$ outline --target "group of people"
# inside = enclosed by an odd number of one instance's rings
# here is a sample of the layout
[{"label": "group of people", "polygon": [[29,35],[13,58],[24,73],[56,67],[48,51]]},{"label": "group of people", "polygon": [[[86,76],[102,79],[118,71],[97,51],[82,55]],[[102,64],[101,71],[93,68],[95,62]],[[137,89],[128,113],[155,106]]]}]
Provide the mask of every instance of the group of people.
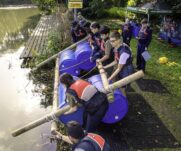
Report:
[{"label": "group of people", "polygon": [[166,16],[163,21],[161,25],[160,32],[164,34],[167,38],[168,43],[171,43],[171,38],[180,38],[179,33],[177,29],[177,25],[173,18],[169,16]]},{"label": "group of people", "polygon": [[[73,144],[73,151],[109,151],[110,147],[100,135],[95,134],[96,130],[106,113],[109,105],[106,94],[99,91],[90,83],[84,80],[80,79],[76,80],[68,73],[63,73],[60,78],[60,82],[66,87],[66,95],[68,102],[71,107],[65,114],[70,114],[76,111],[78,105],[82,105],[84,107],[83,120],[83,124],[82,126],[78,123],[74,121],[69,122],[67,125],[67,132],[68,136],[63,135],[59,133],[57,137],[62,139],[67,142]],[[89,28],[87,22],[82,25],[78,21],[74,21],[71,28],[72,38],[73,42],[76,42],[88,35],[89,35],[88,41],[92,49],[92,53],[90,59],[92,61],[96,61],[98,66],[101,62],[103,65],[105,70],[109,70],[110,74],[108,80],[111,81],[117,76],[118,80],[123,78],[133,73],[134,72],[132,52],[130,46],[131,36],[131,26],[128,21],[123,25],[122,30],[122,35],[118,31],[114,31],[110,33],[110,29],[106,26],[101,26],[96,22],[91,23]],[[138,39],[137,60],[137,70],[145,70],[145,66],[146,64],[142,55],[143,52],[147,50],[151,39],[151,31],[147,25],[147,20],[143,20],[141,29],[137,38]],[[122,94],[125,94],[124,90]],[[124,85],[123,89],[126,87]]]}]

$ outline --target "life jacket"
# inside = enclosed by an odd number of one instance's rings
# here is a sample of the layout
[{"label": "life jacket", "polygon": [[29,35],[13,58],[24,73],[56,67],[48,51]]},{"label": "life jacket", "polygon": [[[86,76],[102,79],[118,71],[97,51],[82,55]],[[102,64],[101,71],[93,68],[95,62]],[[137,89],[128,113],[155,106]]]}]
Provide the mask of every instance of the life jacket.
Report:
[{"label": "life jacket", "polygon": [[101,40],[101,50],[104,51],[105,51],[105,43],[107,43],[103,40]]},{"label": "life jacket", "polygon": [[115,58],[118,62],[120,58],[120,56],[124,53],[128,53],[130,55],[126,62],[125,66],[128,65],[132,64],[132,59],[133,61],[132,56],[132,54],[130,49],[129,46],[123,43],[123,45],[119,48],[118,49],[115,53],[114,51],[115,55],[114,53],[115,57]]},{"label": "life jacket", "polygon": [[143,31],[144,30],[140,30],[138,35],[139,39],[139,41],[138,39],[139,44],[146,45],[148,42],[148,40],[149,42],[152,36],[152,30],[148,28],[147,29]]},{"label": "life jacket", "polygon": [[99,135],[92,133],[87,133],[89,134],[80,141],[83,142],[88,142],[92,144],[94,146],[95,150],[96,151],[110,151],[110,147],[106,142],[104,138],[103,138]]},{"label": "life jacket", "polygon": [[87,101],[91,98],[97,93],[97,89],[92,85],[88,82],[80,79],[78,80],[77,80],[71,85],[69,89],[71,89],[75,91],[79,99],[86,101]]},{"label": "life jacket", "polygon": [[[103,65],[105,65],[109,64],[114,61],[114,56],[113,47],[110,51],[110,53],[109,57],[105,62],[104,60]],[[105,54],[105,45],[108,39],[105,41],[106,40],[101,40],[101,53],[103,57]]]}]

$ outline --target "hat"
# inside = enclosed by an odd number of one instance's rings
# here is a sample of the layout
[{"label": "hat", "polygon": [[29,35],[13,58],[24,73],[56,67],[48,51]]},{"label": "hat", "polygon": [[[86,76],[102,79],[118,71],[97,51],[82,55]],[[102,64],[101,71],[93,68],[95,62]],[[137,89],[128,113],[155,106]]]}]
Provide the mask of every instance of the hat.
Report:
[{"label": "hat", "polygon": [[70,121],[69,123],[68,121],[67,128],[67,132],[68,136],[70,136],[76,139],[82,139],[85,135],[83,129],[79,123],[75,121]]}]

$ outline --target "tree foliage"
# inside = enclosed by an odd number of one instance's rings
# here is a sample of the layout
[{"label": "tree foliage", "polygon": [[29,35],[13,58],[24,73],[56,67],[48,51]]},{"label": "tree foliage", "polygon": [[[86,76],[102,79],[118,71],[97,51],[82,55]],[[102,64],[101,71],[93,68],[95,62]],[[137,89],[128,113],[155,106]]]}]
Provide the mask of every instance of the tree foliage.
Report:
[{"label": "tree foliage", "polygon": [[51,12],[51,11],[56,5],[56,1],[54,0],[32,0],[32,2],[38,6],[41,10]]}]

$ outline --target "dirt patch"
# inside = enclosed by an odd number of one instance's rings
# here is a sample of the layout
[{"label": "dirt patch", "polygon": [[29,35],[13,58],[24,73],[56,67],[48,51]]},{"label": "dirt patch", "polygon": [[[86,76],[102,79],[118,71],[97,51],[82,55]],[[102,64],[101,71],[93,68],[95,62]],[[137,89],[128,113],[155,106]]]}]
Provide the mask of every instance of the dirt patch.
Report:
[{"label": "dirt patch", "polygon": [[162,85],[160,81],[152,79],[140,79],[136,81],[139,87],[142,91],[144,91],[156,93],[169,93],[167,89]]},{"label": "dirt patch", "polygon": [[150,149],[152,150],[156,148],[169,148],[172,150],[177,150],[180,145],[177,140],[170,131],[164,124],[158,116],[152,107],[148,104],[144,98],[144,97],[137,93],[128,93],[129,107],[129,111],[126,117],[119,123],[112,125],[106,125],[104,124],[99,127],[99,133],[105,137],[110,144],[113,150],[117,151],[128,150],[141,150]]}]

